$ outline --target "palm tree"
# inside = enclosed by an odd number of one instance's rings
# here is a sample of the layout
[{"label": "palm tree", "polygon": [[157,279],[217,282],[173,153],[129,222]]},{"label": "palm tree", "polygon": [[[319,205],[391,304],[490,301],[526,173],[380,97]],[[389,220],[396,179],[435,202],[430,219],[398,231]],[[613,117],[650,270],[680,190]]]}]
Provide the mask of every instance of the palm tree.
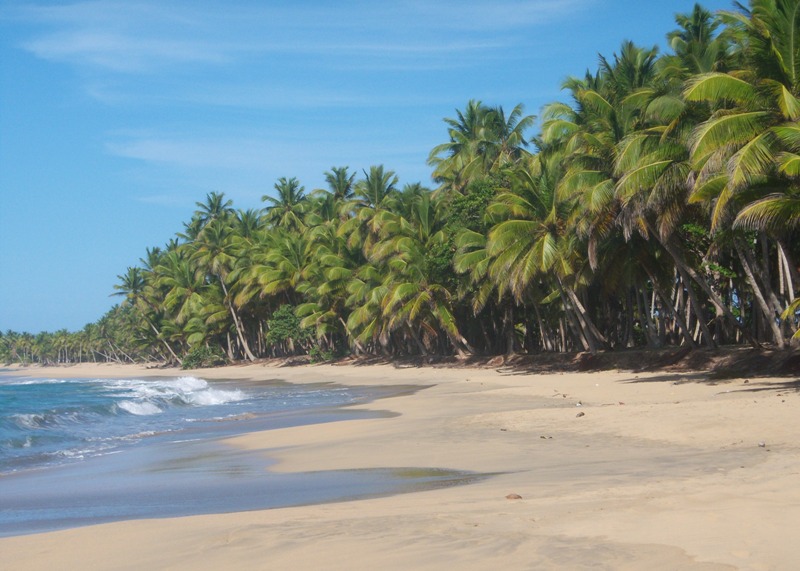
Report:
[{"label": "palm tree", "polygon": [[528,144],[524,133],[534,124],[535,116],[523,116],[523,106],[519,103],[507,117],[501,106],[493,107],[486,106],[479,101],[470,100],[464,113],[456,109],[457,119],[447,118],[449,141],[434,148],[429,155],[428,163],[434,167],[433,179],[442,184],[442,188],[448,188],[457,192],[464,192],[470,183],[524,157],[527,153],[525,149]]},{"label": "palm tree", "polygon": [[699,4],[695,4],[690,14],[677,14],[675,18],[679,28],[668,33],[666,38],[675,55],[663,56],[658,64],[665,75],[685,81],[698,74],[724,71],[733,63],[730,51],[730,39],[728,35],[717,33],[722,21]]},{"label": "palm tree", "polygon": [[308,246],[308,240],[305,235],[276,228],[267,238],[266,242],[262,244],[258,250],[253,253],[253,262],[250,270],[252,279],[256,281],[260,289],[260,296],[278,298],[282,300],[280,304],[287,303],[292,306],[296,305],[298,301],[297,289],[305,280],[304,272],[311,256]]},{"label": "palm tree", "polygon": [[328,191],[333,197],[336,202],[340,202],[350,200],[354,194],[354,184],[356,173],[350,173],[347,166],[342,167],[332,167],[331,170],[324,174],[325,179],[328,184]]},{"label": "palm tree", "polygon": [[457,191],[462,191],[472,179],[482,174],[483,168],[483,143],[486,138],[485,129],[486,115],[490,112],[490,108],[475,100],[470,100],[464,112],[456,109],[457,119],[445,118],[444,122],[448,125],[449,142],[434,147],[429,156],[428,164],[434,167],[433,179]]},{"label": "palm tree", "polygon": [[197,202],[198,210],[194,212],[194,217],[198,222],[199,228],[203,227],[210,222],[218,219],[225,218],[233,213],[232,204],[232,200],[225,200],[224,193],[211,192],[207,194],[205,202]]},{"label": "palm tree", "polygon": [[271,204],[266,209],[266,218],[268,222],[275,226],[287,229],[302,230],[305,226],[303,222],[303,216],[307,203],[307,199],[304,193],[305,189],[295,177],[290,178],[280,177],[274,187],[278,194],[277,198],[266,195],[262,196],[262,200]]},{"label": "palm tree", "polygon": [[384,340],[390,332],[401,331],[410,335],[422,355],[427,353],[426,346],[435,345],[439,331],[444,333],[453,349],[461,356],[473,351],[459,330],[452,308],[453,294],[442,283],[436,283],[430,258],[436,247],[446,242],[446,236],[441,230],[440,215],[437,211],[437,203],[432,197],[430,191],[418,185],[407,185],[397,201],[406,205],[404,214],[389,215],[383,226],[383,237],[372,249],[370,260],[386,268],[382,286],[386,288],[381,302],[381,311],[385,325],[382,330]]},{"label": "palm tree", "polygon": [[[722,17],[736,33],[741,47],[743,68],[726,73],[714,72],[700,75],[690,81],[684,95],[688,101],[703,102],[711,107],[712,115],[696,128],[692,136],[691,157],[698,174],[693,200],[713,203],[712,229],[739,228],[780,229],[779,221],[792,221],[792,206],[795,200],[795,172],[792,166],[800,146],[795,135],[800,114],[800,47],[796,41],[800,0],[751,0],[751,11],[725,12]],[[783,336],[774,320],[786,309],[775,295],[765,266],[759,269],[743,237],[737,236],[736,246],[753,292],[772,331],[775,344],[783,345]],[[780,263],[789,256],[778,241]],[[759,238],[766,244],[766,235]]]},{"label": "palm tree", "polygon": [[371,166],[369,172],[364,171],[364,178],[358,181],[355,187],[354,198],[344,207],[354,214],[341,224],[338,231],[340,236],[347,236],[348,244],[351,248],[361,246],[365,256],[379,237],[380,225],[385,218],[382,214],[391,210],[396,203],[398,178],[393,170],[385,170],[383,165]]},{"label": "palm tree", "polygon": [[[158,309],[147,296],[148,285],[144,273],[141,268],[135,267],[129,267],[126,273],[117,276],[119,283],[113,286],[117,292],[111,295],[125,296],[126,302],[137,308],[139,313],[147,323],[154,333],[157,339],[159,339],[175,361],[181,364],[182,362],[168,342],[162,336],[153,319],[149,315],[158,313]],[[148,255],[153,255],[148,251]]]},{"label": "palm tree", "polygon": [[249,346],[245,329],[233,296],[229,290],[226,280],[235,263],[232,253],[232,230],[226,221],[218,219],[207,224],[198,238],[193,244],[194,251],[191,257],[192,262],[196,263],[198,267],[217,280],[223,292],[223,302],[230,314],[242,349],[249,360],[254,361],[255,357]]}]

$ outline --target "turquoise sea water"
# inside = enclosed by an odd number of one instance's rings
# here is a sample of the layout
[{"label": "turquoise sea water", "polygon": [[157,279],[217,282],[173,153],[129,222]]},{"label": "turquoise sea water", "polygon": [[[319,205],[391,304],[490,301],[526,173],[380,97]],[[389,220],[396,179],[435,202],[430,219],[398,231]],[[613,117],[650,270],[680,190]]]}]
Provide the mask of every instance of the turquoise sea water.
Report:
[{"label": "turquoise sea water", "polygon": [[[299,386],[277,383],[208,382],[196,377],[145,379],[31,379],[0,376],[0,474],[39,467],[56,465],[115,452],[153,438],[183,434],[182,438],[199,438],[203,432],[220,432],[220,423],[259,419],[280,412],[339,406],[367,400],[369,391],[344,387],[324,386]],[[242,427],[230,426],[231,431],[239,431]]]},{"label": "turquoise sea water", "polygon": [[0,376],[0,536],[18,535],[112,521],[252,510],[353,499],[463,484],[483,477],[473,474],[417,467],[370,470],[344,470],[291,474],[270,473],[269,449],[257,452],[239,450],[220,441],[233,434],[307,424],[320,424],[347,419],[386,416],[389,412],[353,410],[345,406],[407,391],[407,387],[345,387],[327,384],[297,385],[275,382],[206,381],[196,377],[145,379],[32,379],[7,376]]}]

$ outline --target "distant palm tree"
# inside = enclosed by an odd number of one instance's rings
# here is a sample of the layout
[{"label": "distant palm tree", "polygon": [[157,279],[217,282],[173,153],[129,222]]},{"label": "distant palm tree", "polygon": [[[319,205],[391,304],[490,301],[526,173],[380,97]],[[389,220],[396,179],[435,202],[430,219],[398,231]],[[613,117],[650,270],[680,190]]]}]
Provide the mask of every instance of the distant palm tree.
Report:
[{"label": "distant palm tree", "polygon": [[[154,321],[150,316],[151,313],[157,313],[158,309],[147,296],[148,284],[144,273],[140,268],[134,267],[129,267],[126,273],[117,276],[119,283],[113,286],[117,292],[112,295],[125,296],[126,302],[137,308],[142,316],[154,333],[157,339],[159,339],[173,358],[180,364],[182,362],[169,343],[162,336]],[[149,255],[153,255],[157,252],[148,250]]]},{"label": "distant palm tree", "polygon": [[191,261],[208,274],[217,280],[223,292],[223,301],[224,305],[230,313],[242,349],[249,360],[254,361],[255,357],[249,346],[244,324],[237,308],[234,297],[229,290],[226,280],[235,263],[232,228],[224,220],[216,219],[205,226],[201,234],[193,244],[193,252],[191,256]]},{"label": "distant palm tree", "polygon": [[267,195],[262,196],[262,200],[271,204],[266,209],[266,219],[268,223],[281,228],[299,230],[304,228],[303,215],[307,205],[307,199],[304,193],[305,189],[295,177],[290,178],[280,177],[274,187],[279,196],[275,197]]},{"label": "distant palm tree", "polygon": [[210,222],[217,219],[224,218],[233,213],[232,200],[225,200],[224,193],[211,192],[207,194],[205,202],[197,202],[198,210],[194,212],[194,216],[198,221],[200,229]]},{"label": "distant palm tree", "polygon": [[343,167],[332,167],[331,170],[324,174],[325,179],[328,184],[328,189],[336,202],[346,201],[352,198],[354,193],[354,184],[356,173],[350,173],[347,166]]}]

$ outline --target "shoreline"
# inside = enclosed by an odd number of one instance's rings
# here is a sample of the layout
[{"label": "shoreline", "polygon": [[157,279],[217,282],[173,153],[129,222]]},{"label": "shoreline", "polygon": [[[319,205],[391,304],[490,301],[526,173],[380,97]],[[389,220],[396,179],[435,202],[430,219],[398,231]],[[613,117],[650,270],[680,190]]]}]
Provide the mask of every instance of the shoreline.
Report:
[{"label": "shoreline", "polygon": [[[350,419],[373,418],[392,414],[374,406],[380,399],[412,393],[419,388],[405,385],[346,387],[350,399],[340,404],[321,402],[308,406],[259,410],[254,402],[245,414],[226,422],[223,418],[205,418],[204,422],[153,430],[150,437],[137,439],[133,446],[129,441],[84,457],[79,461],[28,465],[18,470],[0,471],[0,495],[6,498],[0,505],[0,538],[50,532],[119,521],[224,513],[326,503],[426,490],[475,480],[479,475],[442,471],[426,471],[419,467],[396,470],[327,471],[295,474],[274,473],[269,468],[274,461],[270,456],[231,444],[229,440],[240,435],[308,425],[318,426]],[[290,385],[281,381],[220,380],[210,381],[227,390]],[[302,398],[303,390],[296,387],[307,387],[310,395],[326,392],[331,384],[315,383],[296,386],[289,395]],[[39,377],[35,369],[19,375],[0,370],[0,378],[21,379]],[[45,377],[68,377],[82,374],[65,375],[49,368]],[[370,409],[354,410],[353,404],[373,405]],[[160,375],[149,379],[159,381],[176,377]],[[0,460],[0,470],[6,468]]]},{"label": "shoreline", "polygon": [[[595,565],[609,569],[789,569],[800,556],[800,549],[791,538],[800,514],[800,492],[795,488],[800,468],[796,413],[800,399],[797,382],[786,378],[713,379],[703,372],[636,373],[615,371],[543,374],[470,368],[351,365],[298,366],[248,365],[188,371],[110,365],[57,367],[59,376],[152,376],[195,375],[208,379],[278,379],[293,383],[331,382],[349,385],[407,384],[429,387],[411,394],[381,399],[379,406],[399,416],[293,427],[239,435],[225,441],[239,448],[267,454],[277,462],[269,468],[277,473],[420,466],[500,475],[465,486],[346,502],[181,518],[129,521],[0,540],[8,569],[49,569],[54,567],[212,569],[234,566],[315,569],[478,569],[495,568],[580,569]],[[48,368],[28,368],[33,376],[47,375]],[[374,408],[374,401],[354,408]]]}]

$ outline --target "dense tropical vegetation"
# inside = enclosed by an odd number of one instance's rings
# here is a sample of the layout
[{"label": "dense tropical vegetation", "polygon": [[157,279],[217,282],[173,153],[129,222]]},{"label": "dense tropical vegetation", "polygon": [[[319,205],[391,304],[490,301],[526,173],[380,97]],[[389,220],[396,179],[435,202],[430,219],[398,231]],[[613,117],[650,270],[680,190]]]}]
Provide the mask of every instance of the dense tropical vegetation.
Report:
[{"label": "dense tropical vegetation", "polygon": [[378,165],[358,173],[338,166],[325,173],[327,188],[307,192],[296,178],[280,178],[262,210],[236,210],[222,193],[210,193],[171,243],[147,250],[140,266],[128,268],[114,288],[122,303],[82,331],[33,335],[10,332],[0,335],[0,359],[25,362],[72,362],[84,360],[202,362],[307,354],[323,359],[348,353],[381,355],[494,354],[609,350],[635,347],[749,345],[786,347],[798,330],[798,225],[800,221],[800,0],[751,0],[749,7],[713,14],[699,6],[676,18],[677,28],[668,34],[669,54],[627,42],[610,58],[600,57],[598,69],[564,81],[567,100],[543,108],[537,132],[520,104],[510,111],[472,100],[447,123],[447,141],[430,152],[435,190],[417,183],[401,186],[394,172]]}]

